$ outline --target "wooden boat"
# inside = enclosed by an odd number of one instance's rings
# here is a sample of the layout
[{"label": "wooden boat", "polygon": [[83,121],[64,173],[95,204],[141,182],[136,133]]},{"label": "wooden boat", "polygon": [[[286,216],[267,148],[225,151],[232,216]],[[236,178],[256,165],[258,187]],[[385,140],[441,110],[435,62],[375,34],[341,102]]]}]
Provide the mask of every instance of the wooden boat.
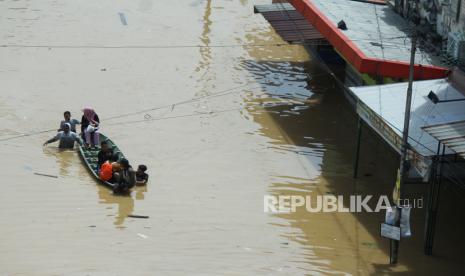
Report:
[{"label": "wooden boat", "polygon": [[[89,171],[99,183],[113,190],[116,185],[110,182],[101,180],[98,174],[98,160],[97,156],[99,151],[100,151],[100,147],[96,147],[95,149],[88,148],[82,147],[84,146],[79,145],[79,153],[82,159]],[[123,154],[113,141],[106,136],[100,132],[100,141],[106,141],[111,149],[112,149],[114,154],[118,156],[118,161],[126,157]]]}]

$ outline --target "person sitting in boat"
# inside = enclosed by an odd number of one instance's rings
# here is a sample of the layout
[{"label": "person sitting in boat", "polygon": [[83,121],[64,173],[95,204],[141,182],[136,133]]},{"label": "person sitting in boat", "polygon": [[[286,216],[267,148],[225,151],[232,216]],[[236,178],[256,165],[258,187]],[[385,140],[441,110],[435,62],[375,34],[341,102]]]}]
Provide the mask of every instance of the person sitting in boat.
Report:
[{"label": "person sitting in boat", "polygon": [[99,129],[100,121],[98,116],[92,107],[86,107],[81,111],[83,111],[83,115],[81,121],[81,133],[85,139],[85,143],[86,147],[91,146],[92,148],[99,144]]},{"label": "person sitting in boat", "polygon": [[71,112],[69,111],[65,111],[64,114],[64,120],[61,121],[60,124],[58,131],[62,131],[64,130],[64,126],[66,123],[70,124],[70,130],[75,133],[76,133],[76,125],[81,123],[76,119],[71,119]]},{"label": "person sitting in boat", "polygon": [[138,170],[136,172],[136,185],[139,186],[143,186],[147,184],[149,176],[146,172],[147,170],[147,166],[142,164],[138,166]]},{"label": "person sitting in boat", "polygon": [[113,154],[114,156],[113,150],[111,149],[106,141],[102,141],[100,145],[101,147],[99,152],[97,156],[98,160],[98,167],[100,168],[105,161],[108,161],[113,159]]},{"label": "person sitting in boat", "polygon": [[119,163],[121,167],[121,171],[119,172],[115,172],[113,176],[116,184],[114,191],[116,193],[126,193],[130,191],[130,189],[134,187],[136,179],[135,176],[135,172],[129,163],[130,162],[126,159],[122,159]]},{"label": "person sitting in boat", "polygon": [[99,176],[101,180],[111,182],[113,175],[113,168],[112,163],[108,160],[101,165],[101,166],[99,170]]},{"label": "person sitting in boat", "polygon": [[74,147],[74,143],[77,142],[82,146],[82,142],[79,136],[75,133],[71,131],[70,132],[71,126],[71,125],[67,123],[63,126],[63,131],[58,132],[55,137],[52,138],[46,141],[43,145],[45,146],[50,143],[52,143],[56,141],[59,141],[59,148],[64,149],[73,149]]}]

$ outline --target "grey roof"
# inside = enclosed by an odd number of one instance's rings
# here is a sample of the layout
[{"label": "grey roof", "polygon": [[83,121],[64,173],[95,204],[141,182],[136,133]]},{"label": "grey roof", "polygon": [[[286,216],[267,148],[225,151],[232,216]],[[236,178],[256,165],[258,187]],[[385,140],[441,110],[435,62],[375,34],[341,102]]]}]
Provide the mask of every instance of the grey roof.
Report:
[{"label": "grey roof", "polygon": [[[347,30],[341,30],[347,37],[351,39],[360,50],[368,57],[398,61],[409,62],[411,44],[411,40],[407,37],[409,34],[409,26],[406,20],[399,15],[389,6],[346,0],[310,0],[335,26],[340,20],[344,20],[347,26]],[[414,63],[426,65],[445,66],[440,63],[440,58],[432,54],[419,50],[416,55]]]},{"label": "grey roof", "polygon": [[289,3],[278,3],[274,4],[254,5],[254,12],[257,13],[273,12],[278,11],[280,12],[284,10],[291,11],[295,11],[295,8]]},{"label": "grey roof", "polygon": [[435,138],[450,149],[464,158],[465,158],[465,121],[458,121],[456,122],[427,126],[422,129]]},{"label": "grey roof", "polygon": [[[431,156],[436,154],[437,150],[438,141],[424,130],[422,127],[439,124],[445,124],[453,122],[465,120],[465,101],[440,103],[434,104],[427,96],[431,90],[442,100],[464,98],[464,95],[454,88],[447,79],[437,79],[435,80],[415,81],[413,84],[411,113],[411,117],[409,131],[409,144],[420,154],[424,156]],[[405,114],[406,94],[408,82],[373,86],[353,87],[350,88],[355,95],[378,116],[391,127],[398,136],[402,136]]]},{"label": "grey roof", "polygon": [[321,44],[328,44],[323,35],[320,34],[300,13],[296,11],[294,7],[288,3],[275,3],[277,4],[259,5],[254,6],[254,13],[261,13],[264,18],[268,21],[273,28],[281,37],[284,40],[291,43],[296,42],[305,42],[303,43],[311,42]]}]

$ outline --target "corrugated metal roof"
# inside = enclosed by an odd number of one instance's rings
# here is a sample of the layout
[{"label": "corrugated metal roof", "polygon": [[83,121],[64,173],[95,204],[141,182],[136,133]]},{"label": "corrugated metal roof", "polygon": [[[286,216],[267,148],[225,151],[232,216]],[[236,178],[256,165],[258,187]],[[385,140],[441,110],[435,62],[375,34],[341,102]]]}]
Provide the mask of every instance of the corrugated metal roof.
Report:
[{"label": "corrugated metal roof", "polygon": [[[415,81],[413,84],[411,114],[411,118],[409,132],[409,144],[419,153],[424,156],[431,156],[436,154],[437,150],[438,141],[424,130],[423,127],[440,124],[449,124],[453,122],[465,120],[465,102],[453,102],[439,103],[435,104],[426,97],[431,90],[442,100],[463,98],[463,95],[453,87],[447,79],[435,79],[437,80]],[[407,89],[408,82],[374,86],[354,87],[350,88],[357,98],[393,129],[397,135],[401,137],[403,128]]]},{"label": "corrugated metal roof", "polygon": [[284,40],[288,42],[305,41],[313,41],[317,40],[324,44],[325,40],[324,37],[310,24],[307,21],[302,15],[295,10],[293,6],[288,3],[275,3],[277,4],[259,5],[254,6],[254,13],[261,13],[262,15],[270,24],[281,37]]},{"label": "corrugated metal roof", "polygon": [[[391,7],[347,0],[288,0],[292,5],[330,42],[339,53],[360,72],[382,76],[408,78],[411,43],[408,22],[394,11]],[[418,49],[415,60],[415,79],[423,79],[442,78],[446,76],[447,71],[440,58],[429,52]],[[342,19],[346,24],[347,30],[338,29],[337,25]]]},{"label": "corrugated metal roof", "polygon": [[458,121],[456,122],[448,123],[444,124],[440,124],[423,127],[423,130],[427,132],[427,133],[435,138],[450,149],[464,158],[465,158],[465,121]]}]

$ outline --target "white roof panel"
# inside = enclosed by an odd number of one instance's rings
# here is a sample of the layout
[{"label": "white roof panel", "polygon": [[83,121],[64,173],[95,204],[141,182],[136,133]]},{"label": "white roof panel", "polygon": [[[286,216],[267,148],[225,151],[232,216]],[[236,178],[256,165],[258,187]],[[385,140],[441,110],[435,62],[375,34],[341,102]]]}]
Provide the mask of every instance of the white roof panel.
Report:
[{"label": "white roof panel", "polygon": [[[462,94],[458,91],[445,79],[435,79],[437,80],[415,81],[413,85],[410,127],[409,128],[410,145],[419,153],[424,156],[436,155],[437,149],[438,141],[421,128],[427,126],[465,120],[465,102],[432,103],[427,96],[431,90],[437,95],[440,100],[457,99],[465,98]],[[351,87],[352,92],[367,106],[386,122],[400,136],[402,136],[408,82],[391,84],[359,87]]]},{"label": "white roof panel", "polygon": [[449,148],[460,155],[465,159],[465,121],[459,121],[455,122],[443,124],[427,126],[423,128],[426,132],[440,141]]}]

